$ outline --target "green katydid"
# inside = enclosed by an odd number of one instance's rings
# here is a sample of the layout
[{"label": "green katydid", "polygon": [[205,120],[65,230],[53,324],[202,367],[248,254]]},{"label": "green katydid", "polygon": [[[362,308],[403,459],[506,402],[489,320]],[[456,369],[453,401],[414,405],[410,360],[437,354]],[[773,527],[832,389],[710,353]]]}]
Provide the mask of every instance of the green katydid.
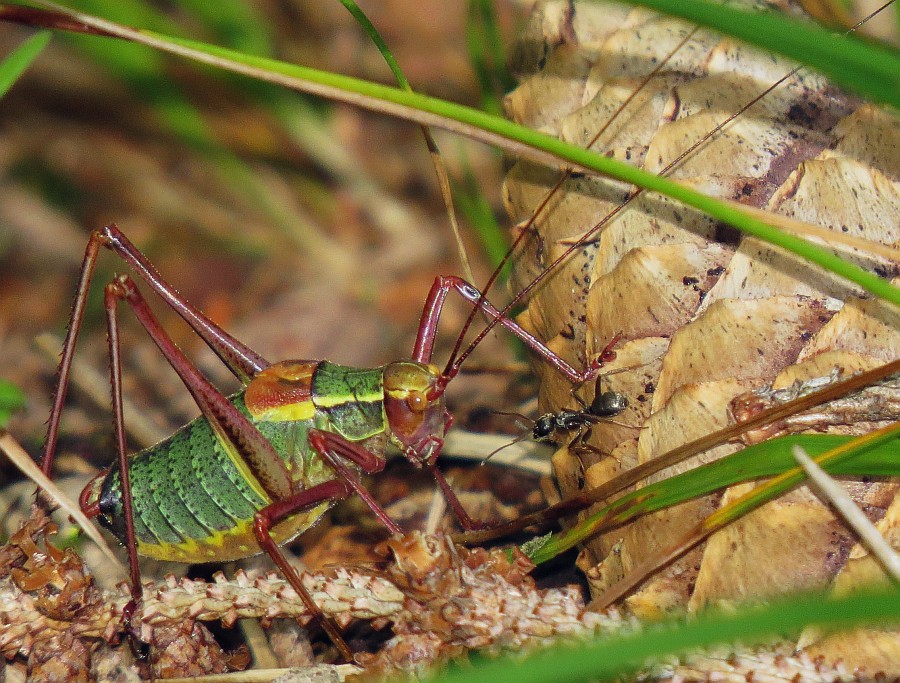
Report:
[{"label": "green katydid", "polygon": [[[426,301],[411,358],[368,369],[342,366],[326,361],[296,360],[272,364],[224,331],[176,292],[114,224],[92,233],[86,249],[68,333],[63,348],[42,463],[43,472],[51,473],[73,355],[100,247],[111,249],[187,322],[245,386],[230,398],[223,395],[198,371],[164,331],[130,277],[123,274],[108,284],[105,290],[117,463],[94,478],[81,493],[80,505],[124,542],[128,551],[132,589],[129,617],[141,595],[137,555],[186,562],[224,561],[267,552],[346,658],[353,657],[334,624],[323,618],[278,546],[308,529],[332,503],[356,492],[391,533],[402,532],[360,483],[357,472],[376,473],[385,466],[385,447],[389,441],[415,466],[430,469],[464,529],[478,526],[467,514],[435,464],[452,418],[445,405],[444,391],[470,350],[451,358],[443,372],[430,362],[438,322],[446,296],[454,290],[486,315],[521,339],[527,346],[578,384],[594,376],[599,366],[592,363],[584,372],[574,368],[491,304],[471,285],[456,276],[438,276]],[[131,457],[127,455],[123,423],[118,312],[118,303],[124,300],[185,384],[201,410],[201,416],[162,442]]]}]

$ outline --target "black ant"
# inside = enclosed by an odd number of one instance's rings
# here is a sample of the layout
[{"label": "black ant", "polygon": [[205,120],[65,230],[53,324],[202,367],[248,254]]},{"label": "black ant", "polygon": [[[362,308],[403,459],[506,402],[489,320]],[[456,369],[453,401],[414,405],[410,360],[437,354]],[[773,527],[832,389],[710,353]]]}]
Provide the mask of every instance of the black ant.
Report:
[{"label": "black ant", "polygon": [[[589,405],[577,394],[577,388],[573,390],[572,395],[581,406],[580,410],[566,409],[543,414],[532,423],[531,436],[536,442],[553,443],[555,432],[578,432],[573,442],[577,441],[579,446],[586,450],[596,450],[585,442],[590,438],[592,426],[617,415],[623,412],[629,405],[628,399],[624,394],[614,391],[601,391],[601,381],[605,375],[597,375],[594,398]],[[613,348],[620,340],[622,334],[617,334],[598,356],[598,366],[615,360],[616,354]],[[510,413],[524,419],[529,419],[514,413]],[[518,442],[525,437],[521,437],[512,443]],[[498,451],[494,451],[487,457],[489,458]]]},{"label": "black ant", "polygon": [[[560,431],[571,432],[577,430],[589,429],[594,425],[608,418],[618,415],[628,407],[628,398],[620,392],[610,391],[598,392],[589,406],[576,394],[572,394],[581,405],[581,410],[563,409],[555,413],[547,413],[539,417],[534,423],[532,431],[532,437],[535,441],[544,442],[551,442],[555,432]],[[586,440],[586,435],[581,441]]]}]

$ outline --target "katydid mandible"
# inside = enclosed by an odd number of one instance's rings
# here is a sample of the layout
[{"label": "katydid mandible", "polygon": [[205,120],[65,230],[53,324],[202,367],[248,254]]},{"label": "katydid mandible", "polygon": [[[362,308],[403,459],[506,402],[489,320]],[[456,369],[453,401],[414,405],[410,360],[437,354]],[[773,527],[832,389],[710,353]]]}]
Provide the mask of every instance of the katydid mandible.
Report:
[{"label": "katydid mandible", "polygon": [[[346,367],[326,361],[298,360],[271,363],[241,343],[182,298],[114,224],[92,233],[86,249],[68,333],[63,348],[42,463],[43,472],[51,473],[73,355],[100,247],[110,249],[186,321],[244,385],[242,390],[227,398],[198,371],[164,331],[130,277],[122,274],[106,286],[105,296],[117,462],[94,478],[81,493],[81,508],[112,531],[127,547],[132,588],[129,616],[142,595],[137,555],[182,562],[227,561],[266,551],[345,657],[353,657],[334,624],[324,619],[279,547],[309,528],[331,504],[356,492],[391,533],[402,532],[360,483],[358,473],[374,474],[385,466],[385,446],[390,442],[416,467],[430,469],[463,528],[476,527],[435,465],[452,418],[445,405],[444,392],[466,354],[451,360],[443,371],[430,363],[440,313],[448,293],[453,290],[522,340],[529,348],[578,384],[597,374],[597,363],[579,372],[488,302],[475,287],[455,276],[438,276],[426,300],[411,358],[368,369]],[[201,410],[202,415],[159,444],[128,457],[123,424],[118,304],[125,301],[186,386]]]}]

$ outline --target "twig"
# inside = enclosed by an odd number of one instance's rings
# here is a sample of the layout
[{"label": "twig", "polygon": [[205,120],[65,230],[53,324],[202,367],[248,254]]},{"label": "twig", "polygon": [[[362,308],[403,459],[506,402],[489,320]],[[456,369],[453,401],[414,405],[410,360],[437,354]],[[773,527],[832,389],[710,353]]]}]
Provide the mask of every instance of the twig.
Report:
[{"label": "twig", "polygon": [[49,496],[68,514],[75,519],[78,524],[97,545],[115,569],[120,572],[123,577],[128,575],[125,569],[94,525],[84,514],[78,505],[69,499],[65,493],[37,467],[31,458],[11,435],[3,432],[0,436],[0,449],[21,472],[30,479],[43,491]]},{"label": "twig", "polygon": [[792,450],[794,457],[806,472],[811,482],[856,533],[869,551],[882,565],[895,582],[900,583],[900,556],[887,542],[876,527],[866,516],[842,487],[821,468],[805,451],[801,446],[795,445]]}]

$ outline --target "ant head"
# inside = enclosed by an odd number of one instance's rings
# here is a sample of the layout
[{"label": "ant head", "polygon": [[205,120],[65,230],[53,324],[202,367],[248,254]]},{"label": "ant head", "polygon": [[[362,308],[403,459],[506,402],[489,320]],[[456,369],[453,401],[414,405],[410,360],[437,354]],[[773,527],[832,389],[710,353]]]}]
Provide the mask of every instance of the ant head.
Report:
[{"label": "ant head", "polygon": [[539,417],[534,423],[532,431],[532,438],[536,441],[546,442],[550,440],[553,434],[556,424],[555,415],[550,412]]},{"label": "ant head", "polygon": [[399,361],[387,365],[383,371],[384,407],[392,442],[401,449],[405,457],[416,466],[432,466],[439,453],[447,423],[447,415],[444,396],[444,383],[439,369],[433,365],[409,361]]}]

